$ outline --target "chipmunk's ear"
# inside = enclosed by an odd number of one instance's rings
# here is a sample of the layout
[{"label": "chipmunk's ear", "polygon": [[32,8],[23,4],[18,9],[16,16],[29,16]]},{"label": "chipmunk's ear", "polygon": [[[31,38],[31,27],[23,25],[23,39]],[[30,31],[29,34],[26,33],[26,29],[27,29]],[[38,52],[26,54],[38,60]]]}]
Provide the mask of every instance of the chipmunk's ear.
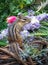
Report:
[{"label": "chipmunk's ear", "polygon": [[20,14],[19,12],[17,17],[24,20],[30,19],[29,18],[25,16],[21,13]]},{"label": "chipmunk's ear", "polygon": [[23,17],[25,16],[21,13],[18,13],[18,16],[17,17],[21,19],[25,18]]}]

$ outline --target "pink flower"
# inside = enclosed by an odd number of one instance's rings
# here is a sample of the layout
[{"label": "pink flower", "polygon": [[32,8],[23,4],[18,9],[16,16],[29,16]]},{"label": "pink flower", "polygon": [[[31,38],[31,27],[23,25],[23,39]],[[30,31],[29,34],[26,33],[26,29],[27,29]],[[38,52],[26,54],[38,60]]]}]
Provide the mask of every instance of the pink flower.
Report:
[{"label": "pink flower", "polygon": [[15,22],[17,18],[15,17],[17,16],[11,16],[7,18],[7,23],[11,23]]}]

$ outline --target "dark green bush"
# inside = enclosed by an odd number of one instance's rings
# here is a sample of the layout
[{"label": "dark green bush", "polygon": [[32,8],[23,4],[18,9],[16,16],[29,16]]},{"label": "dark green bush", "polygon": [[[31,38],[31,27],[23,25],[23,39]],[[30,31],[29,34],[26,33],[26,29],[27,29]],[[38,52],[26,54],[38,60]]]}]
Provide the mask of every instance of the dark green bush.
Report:
[{"label": "dark green bush", "polygon": [[26,10],[24,8],[31,5],[35,0],[0,0],[0,30],[5,28],[6,26],[6,24],[5,20],[6,22],[6,17],[12,15],[17,15],[17,13],[22,11],[23,12]]},{"label": "dark green bush", "polygon": [[5,22],[7,17],[11,15],[15,15],[16,16],[19,12],[23,12],[24,14],[24,11],[26,15],[27,14],[27,10],[31,8],[31,9],[36,10],[35,8],[36,4],[34,7],[34,2],[35,4],[37,0],[0,0],[0,30],[6,28],[7,27],[6,22]]}]

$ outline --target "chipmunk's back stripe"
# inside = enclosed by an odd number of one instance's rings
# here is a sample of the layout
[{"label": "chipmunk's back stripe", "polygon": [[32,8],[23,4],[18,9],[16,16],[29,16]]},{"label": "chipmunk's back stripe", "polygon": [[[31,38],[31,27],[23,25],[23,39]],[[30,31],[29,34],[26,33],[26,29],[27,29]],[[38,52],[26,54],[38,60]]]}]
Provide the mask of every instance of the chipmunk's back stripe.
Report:
[{"label": "chipmunk's back stripe", "polygon": [[14,34],[13,33],[14,25],[12,25],[10,31],[11,36],[12,40],[13,42],[14,40]]},{"label": "chipmunk's back stripe", "polygon": [[18,38],[17,34],[17,30],[16,27],[17,29],[16,25],[16,23],[14,26],[13,33],[15,41],[17,41],[17,36]]},{"label": "chipmunk's back stripe", "polygon": [[10,39],[11,43],[13,41],[15,41],[14,32],[15,32],[14,29],[15,24],[11,24],[13,25],[9,26],[8,31],[8,35],[11,40]]},{"label": "chipmunk's back stripe", "polygon": [[8,35],[9,43],[11,41],[11,37],[10,30],[10,25],[8,28]]}]

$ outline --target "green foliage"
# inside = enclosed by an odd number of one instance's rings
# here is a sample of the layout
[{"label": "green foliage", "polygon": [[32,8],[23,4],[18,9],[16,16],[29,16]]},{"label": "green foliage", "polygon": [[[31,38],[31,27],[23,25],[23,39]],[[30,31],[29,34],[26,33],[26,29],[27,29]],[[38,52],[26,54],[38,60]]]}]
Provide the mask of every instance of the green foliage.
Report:
[{"label": "green foliage", "polygon": [[1,42],[0,40],[0,47],[6,46],[7,44],[3,41]]},{"label": "green foliage", "polygon": [[0,41],[0,47],[6,46],[7,44],[5,39],[1,40]]},{"label": "green foliage", "polygon": [[9,11],[8,5],[9,7],[7,0],[6,1],[4,0],[0,0],[0,30],[6,27],[6,23],[5,20],[8,15]]},{"label": "green foliage", "polygon": [[5,28],[6,26],[7,28],[6,24],[5,19],[6,21],[7,16],[14,15],[16,15],[20,12],[26,12],[27,8],[26,10],[25,8],[31,5],[35,0],[0,0],[0,30]]},{"label": "green foliage", "polygon": [[[33,4],[37,1],[35,0],[0,0],[0,30],[6,28],[7,27],[6,22],[5,22],[7,17],[11,15],[15,15],[16,16],[19,12],[23,12],[25,16],[27,14],[27,10],[30,9],[36,10],[36,8],[37,6]],[[48,6],[47,9],[46,7],[44,11],[47,11]],[[37,14],[39,14],[38,11]]]}]

